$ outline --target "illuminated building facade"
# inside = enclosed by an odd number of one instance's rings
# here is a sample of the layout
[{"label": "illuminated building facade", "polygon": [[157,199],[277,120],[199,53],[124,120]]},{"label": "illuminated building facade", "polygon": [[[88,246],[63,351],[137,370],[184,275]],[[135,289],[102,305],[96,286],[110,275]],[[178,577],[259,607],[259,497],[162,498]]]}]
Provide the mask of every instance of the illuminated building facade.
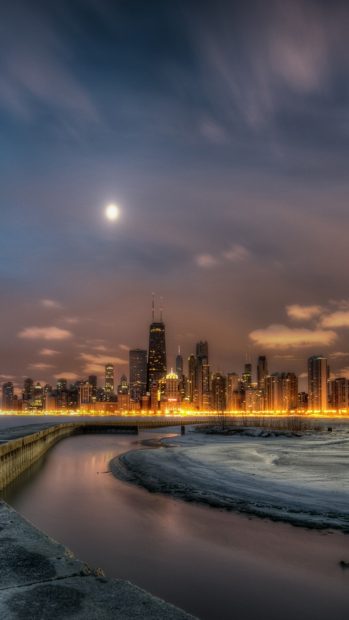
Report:
[{"label": "illuminated building facade", "polygon": [[158,383],[161,379],[165,377],[167,372],[166,342],[165,329],[165,325],[163,321],[154,322],[151,323],[149,331],[149,344],[148,361],[147,384],[149,390],[154,382]]},{"label": "illuminated building facade", "polygon": [[308,405],[309,409],[317,411],[324,411],[328,409],[328,387],[329,371],[328,362],[326,358],[322,356],[313,356],[308,359]]},{"label": "illuminated building facade", "polygon": [[130,384],[130,396],[133,401],[140,401],[143,395],[145,395],[147,386],[147,351],[144,349],[133,349],[129,351],[129,362]]},{"label": "illuminated building facade", "polygon": [[105,365],[105,381],[104,385],[105,393],[105,400],[108,401],[114,400],[113,399],[115,393],[114,386],[114,368],[113,364],[110,363]]},{"label": "illuminated building facade", "polygon": [[214,411],[226,411],[226,376],[221,373],[214,373],[212,379],[212,405]]}]

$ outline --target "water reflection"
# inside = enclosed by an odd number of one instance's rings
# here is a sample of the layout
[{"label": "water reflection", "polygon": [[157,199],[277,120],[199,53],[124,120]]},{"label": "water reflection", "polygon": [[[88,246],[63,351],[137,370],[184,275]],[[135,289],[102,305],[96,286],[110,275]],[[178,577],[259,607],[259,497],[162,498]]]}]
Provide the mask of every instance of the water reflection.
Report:
[{"label": "water reflection", "polygon": [[337,563],[342,559],[349,559],[349,536],[322,533],[240,516],[174,500],[166,496],[151,494],[139,488],[116,480],[108,471],[108,462],[116,455],[136,447],[143,438],[156,435],[143,432],[139,437],[114,435],[72,437],[58,444],[5,492],[5,499],[35,524],[72,549],[82,559],[95,566],[100,566],[111,576],[128,579],[206,620],[247,619],[264,618],[290,620],[299,617],[305,620],[346,619],[349,601],[349,571],[342,571]]}]

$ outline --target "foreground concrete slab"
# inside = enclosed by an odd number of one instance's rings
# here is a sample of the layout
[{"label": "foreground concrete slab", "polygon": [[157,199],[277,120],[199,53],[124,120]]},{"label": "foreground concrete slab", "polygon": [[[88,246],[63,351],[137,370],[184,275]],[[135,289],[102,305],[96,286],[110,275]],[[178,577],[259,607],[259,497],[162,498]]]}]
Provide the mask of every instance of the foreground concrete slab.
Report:
[{"label": "foreground concrete slab", "polygon": [[101,569],[93,569],[79,560],[66,548],[38,530],[4,502],[0,502],[0,618],[6,620],[53,620],[57,619],[96,620],[134,619],[193,620],[192,616],[157,598],[128,582],[106,578]]}]

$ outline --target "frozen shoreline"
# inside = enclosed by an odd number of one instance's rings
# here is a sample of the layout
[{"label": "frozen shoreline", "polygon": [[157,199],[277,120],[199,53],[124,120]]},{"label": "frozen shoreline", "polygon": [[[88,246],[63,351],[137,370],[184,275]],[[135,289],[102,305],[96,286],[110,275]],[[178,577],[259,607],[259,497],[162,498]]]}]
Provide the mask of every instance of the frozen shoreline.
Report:
[{"label": "frozen shoreline", "polygon": [[163,440],[159,448],[153,449],[133,450],[111,461],[110,468],[114,475],[130,482],[136,483],[153,492],[165,493],[184,500],[198,502],[214,507],[222,508],[308,527],[336,529],[349,534],[349,428],[338,428],[331,435],[323,433],[313,434],[308,433],[301,437],[274,436],[270,437],[204,435],[190,431],[186,436]]}]

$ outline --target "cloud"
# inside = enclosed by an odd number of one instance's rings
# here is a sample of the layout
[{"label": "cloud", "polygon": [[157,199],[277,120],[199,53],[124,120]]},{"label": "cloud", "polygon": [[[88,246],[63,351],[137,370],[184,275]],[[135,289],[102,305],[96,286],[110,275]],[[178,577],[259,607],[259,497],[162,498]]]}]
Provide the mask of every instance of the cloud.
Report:
[{"label": "cloud", "polygon": [[119,357],[97,354],[80,353],[79,358],[85,362],[84,367],[84,372],[87,374],[93,374],[103,375],[105,371],[105,365],[109,363],[116,365],[127,365],[128,361]]},{"label": "cloud", "polygon": [[128,352],[130,351],[130,347],[127,345],[123,344],[119,344],[119,348],[124,351]]},{"label": "cloud", "polygon": [[45,356],[48,357],[52,357],[59,354],[60,352],[56,350],[47,348],[43,348],[39,351],[39,355]]},{"label": "cloud", "polygon": [[334,343],[337,338],[337,334],[334,331],[317,329],[313,330],[302,328],[290,328],[283,325],[274,324],[262,329],[258,329],[251,332],[249,336],[253,343],[261,347],[273,349],[290,348],[304,348],[314,346],[328,346]]},{"label": "cloud", "polygon": [[330,357],[335,359],[339,359],[349,357],[349,352],[343,352],[340,351],[336,352],[330,353]]},{"label": "cloud", "polygon": [[247,249],[247,248],[242,245],[238,244],[233,244],[230,249],[223,253],[224,258],[229,261],[232,262],[241,262],[249,258],[250,254],[250,253]]},{"label": "cloud", "polygon": [[64,317],[62,320],[68,324],[73,325],[78,323],[79,322],[79,318],[77,317]]},{"label": "cloud", "polygon": [[59,309],[62,307],[60,303],[54,300],[50,299],[42,299],[41,302],[40,302],[43,307],[50,309]]},{"label": "cloud", "polygon": [[311,320],[311,319],[320,315],[322,311],[321,306],[317,305],[305,305],[294,304],[286,306],[286,310],[287,314],[291,319],[303,321]]},{"label": "cloud", "polygon": [[73,334],[69,331],[55,326],[41,327],[36,327],[34,326],[25,328],[18,333],[19,338],[32,340],[37,339],[48,340],[65,340],[71,338]]},{"label": "cloud", "polygon": [[29,368],[41,370],[44,370],[53,368],[55,367],[51,364],[43,363],[39,362],[37,363],[33,363],[29,365]]},{"label": "cloud", "polygon": [[202,268],[207,269],[211,268],[217,265],[218,264],[218,260],[211,254],[206,253],[204,254],[200,254],[195,257],[195,261],[198,266]]},{"label": "cloud", "polygon": [[54,375],[55,378],[57,379],[61,379],[63,378],[69,381],[75,381],[79,379],[79,375],[76,374],[76,373],[69,371],[67,372],[61,372]]},{"label": "cloud", "polygon": [[14,375],[6,374],[0,374],[0,379],[5,381],[9,381],[14,379],[15,378]]},{"label": "cloud", "polygon": [[250,254],[249,250],[241,244],[233,243],[229,249],[222,253],[219,257],[209,253],[205,253],[196,255],[195,260],[196,264],[201,268],[208,269],[220,264],[222,260],[234,263],[242,262],[249,258]]},{"label": "cloud", "polygon": [[337,311],[323,316],[320,323],[322,327],[328,328],[332,328],[349,327],[349,310],[347,311]]}]

